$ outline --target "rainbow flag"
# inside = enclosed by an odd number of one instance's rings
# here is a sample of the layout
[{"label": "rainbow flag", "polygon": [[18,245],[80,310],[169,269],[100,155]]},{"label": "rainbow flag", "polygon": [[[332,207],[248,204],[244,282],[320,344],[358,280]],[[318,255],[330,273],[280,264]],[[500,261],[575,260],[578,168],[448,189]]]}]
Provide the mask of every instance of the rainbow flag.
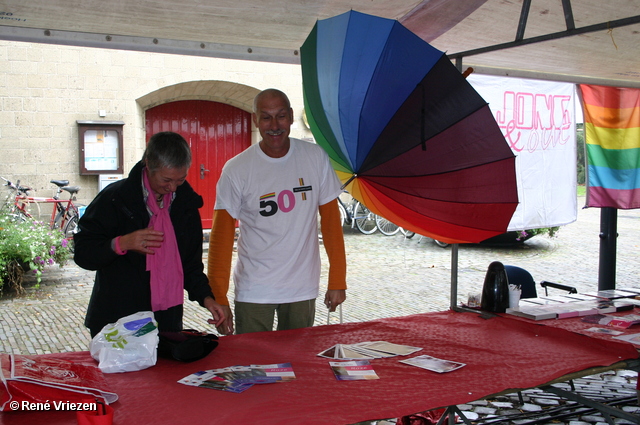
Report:
[{"label": "rainbow flag", "polygon": [[611,207],[619,209],[627,209],[640,208],[640,89],[623,88],[591,85],[579,85],[583,105],[588,166],[588,185],[586,207]]}]

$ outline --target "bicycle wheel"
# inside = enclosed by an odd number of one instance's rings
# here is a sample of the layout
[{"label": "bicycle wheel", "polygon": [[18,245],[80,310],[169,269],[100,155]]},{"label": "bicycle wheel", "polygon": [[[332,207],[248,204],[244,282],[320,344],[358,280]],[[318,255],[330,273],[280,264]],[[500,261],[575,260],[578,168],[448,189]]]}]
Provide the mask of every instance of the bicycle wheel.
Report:
[{"label": "bicycle wheel", "polygon": [[400,231],[404,236],[405,238],[410,239],[415,236],[416,233],[412,231],[408,231],[401,227],[400,226]]},{"label": "bicycle wheel", "polygon": [[50,226],[52,230],[59,229],[61,229],[61,225],[63,220],[64,211],[58,211],[52,223],[50,223]]},{"label": "bicycle wheel", "polygon": [[389,236],[393,236],[400,231],[400,227],[392,222],[388,220],[383,217],[376,215],[375,219],[377,227],[382,234]]},{"label": "bicycle wheel", "polygon": [[447,247],[449,245],[448,243],[433,239],[436,244],[437,245],[443,248]]},{"label": "bicycle wheel", "polygon": [[340,203],[338,203],[339,210],[341,221],[341,226],[344,226],[347,218],[347,214],[345,209],[343,205]]},{"label": "bicycle wheel", "polygon": [[378,229],[376,224],[375,215],[369,209],[359,202],[355,206],[354,211],[354,215],[353,220],[355,220],[356,227],[361,233],[369,235],[375,233]]},{"label": "bicycle wheel", "polygon": [[74,246],[73,235],[77,232],[78,220],[78,216],[77,214],[68,218],[63,230],[64,236],[67,241],[67,246],[70,252],[74,254]]}]

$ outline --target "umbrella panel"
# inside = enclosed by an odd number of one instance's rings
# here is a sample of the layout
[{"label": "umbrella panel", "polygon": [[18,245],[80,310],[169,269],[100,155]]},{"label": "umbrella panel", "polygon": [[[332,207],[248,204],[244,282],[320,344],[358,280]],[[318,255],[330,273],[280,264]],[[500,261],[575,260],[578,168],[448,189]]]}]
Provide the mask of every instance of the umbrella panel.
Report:
[{"label": "umbrella panel", "polygon": [[[487,105],[484,99],[480,96],[451,63],[448,58],[443,57],[437,63],[414,89],[401,106],[378,137],[368,153],[360,169],[354,170],[359,174],[367,171],[406,152],[416,146],[422,146],[427,141]],[[445,140],[441,138],[437,142],[455,143],[455,140]],[[501,142],[508,148],[501,134]],[[489,122],[495,123],[492,115]],[[466,130],[473,130],[472,126]]]}]

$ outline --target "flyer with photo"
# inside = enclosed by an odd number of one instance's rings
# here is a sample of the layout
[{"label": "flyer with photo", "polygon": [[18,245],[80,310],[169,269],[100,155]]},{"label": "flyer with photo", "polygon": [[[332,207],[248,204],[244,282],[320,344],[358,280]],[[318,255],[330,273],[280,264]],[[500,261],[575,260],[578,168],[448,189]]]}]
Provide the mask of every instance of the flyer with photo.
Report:
[{"label": "flyer with photo", "polygon": [[357,361],[334,362],[328,362],[337,380],[341,381],[346,380],[370,380],[379,379],[379,378],[368,360],[355,360]]},{"label": "flyer with photo", "polygon": [[178,383],[186,385],[219,390],[237,393],[241,393],[249,388],[254,384],[249,384],[235,381],[233,380],[234,372],[229,368],[223,368],[197,372],[179,380]]},{"label": "flyer with photo", "polygon": [[460,368],[466,365],[466,364],[453,361],[436,358],[428,355],[421,355],[413,358],[399,361],[402,363],[430,370],[435,372],[440,373],[450,372]]},{"label": "flyer with photo", "polygon": [[264,384],[290,381],[296,378],[291,363],[279,363],[281,364],[259,365],[253,365],[247,366],[239,365],[216,369],[201,371],[192,374],[179,380],[178,383],[187,385],[238,393],[242,392],[249,388],[255,384]]},{"label": "flyer with photo", "polygon": [[252,371],[254,379],[254,383],[263,383],[283,381],[288,381],[296,379],[291,363],[279,363],[281,364],[258,365],[251,365],[250,367]]},{"label": "flyer with photo", "polygon": [[640,345],[640,334],[636,333],[637,334],[629,334],[625,335],[615,336],[612,338],[632,343],[633,344]]}]

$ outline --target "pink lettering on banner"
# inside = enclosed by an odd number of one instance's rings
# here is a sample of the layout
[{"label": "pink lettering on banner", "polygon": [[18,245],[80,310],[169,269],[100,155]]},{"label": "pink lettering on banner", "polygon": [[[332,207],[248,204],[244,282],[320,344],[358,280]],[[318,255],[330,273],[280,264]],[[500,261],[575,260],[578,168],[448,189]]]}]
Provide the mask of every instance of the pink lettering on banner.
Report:
[{"label": "pink lettering on banner", "polygon": [[503,95],[503,102],[502,109],[495,112],[495,118],[513,152],[545,150],[564,144],[572,140],[572,122],[571,113],[568,108],[571,103],[571,95],[552,95],[533,93],[505,91]]}]

